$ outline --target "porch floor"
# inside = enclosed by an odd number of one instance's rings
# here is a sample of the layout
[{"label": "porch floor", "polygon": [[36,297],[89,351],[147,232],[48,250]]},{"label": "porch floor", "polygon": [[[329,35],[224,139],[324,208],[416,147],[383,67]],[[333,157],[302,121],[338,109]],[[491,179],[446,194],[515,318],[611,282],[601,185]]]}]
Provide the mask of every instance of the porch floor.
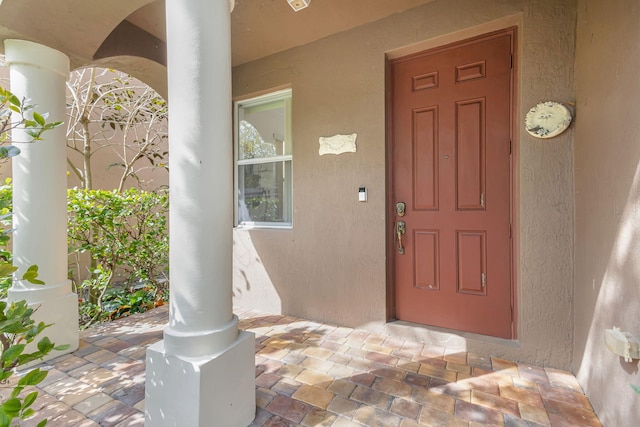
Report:
[{"label": "porch floor", "polygon": [[[542,368],[472,353],[450,353],[444,348],[425,346],[421,343],[279,315],[271,315],[254,311],[237,310],[241,327],[256,334],[256,379],[257,411],[253,426],[392,426],[396,427],[429,426],[602,426],[572,373],[554,369]],[[41,392],[35,404],[36,416],[21,425],[34,426],[46,416],[51,426],[142,426],[144,421],[145,352],[148,345],[162,339],[162,329],[168,319],[168,307],[161,307],[149,312],[108,323],[81,332],[80,348],[72,354],[64,355],[42,364],[50,373],[40,385]],[[212,419],[211,427],[218,427]]]}]

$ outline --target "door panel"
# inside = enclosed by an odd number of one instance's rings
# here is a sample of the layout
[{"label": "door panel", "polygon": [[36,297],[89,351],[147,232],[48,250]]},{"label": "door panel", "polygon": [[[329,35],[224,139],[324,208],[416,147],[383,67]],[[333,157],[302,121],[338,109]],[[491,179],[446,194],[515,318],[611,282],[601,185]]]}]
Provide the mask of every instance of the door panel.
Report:
[{"label": "door panel", "polygon": [[[406,222],[406,231],[402,238],[403,251],[397,243],[391,256],[394,263],[395,315],[401,320],[508,338],[512,338],[512,292],[510,224],[511,212],[511,160],[510,156],[513,32],[505,31],[444,48],[391,61],[392,91],[391,187],[394,220]],[[395,202],[406,202],[406,214],[402,218],[395,214]],[[394,237],[398,240],[394,224]]]},{"label": "door panel", "polygon": [[414,208],[417,210],[438,210],[438,144],[437,133],[438,111],[434,107],[429,109],[419,110],[414,112],[414,125],[413,138],[414,164],[413,169],[415,170],[413,186],[415,190],[414,195]]},{"label": "door panel", "polygon": [[458,292],[463,293],[477,295],[486,295],[485,288],[485,284],[486,280],[484,276],[486,269],[486,232],[482,231],[457,231],[457,250],[456,257],[458,272]]},{"label": "door panel", "polygon": [[485,103],[483,98],[475,100],[456,102],[456,196],[457,210],[466,210],[483,209],[483,201],[485,189],[485,142],[483,125],[485,121]]},{"label": "door panel", "polygon": [[414,240],[416,244],[414,265],[416,273],[416,282],[415,287],[434,290],[439,288],[439,234],[437,230],[414,230]]}]

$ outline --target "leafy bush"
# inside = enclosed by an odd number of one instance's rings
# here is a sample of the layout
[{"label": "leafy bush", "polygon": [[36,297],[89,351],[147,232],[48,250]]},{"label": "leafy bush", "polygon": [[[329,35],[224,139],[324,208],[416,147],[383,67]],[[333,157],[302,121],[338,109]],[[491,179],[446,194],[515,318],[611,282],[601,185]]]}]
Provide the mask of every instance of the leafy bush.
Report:
[{"label": "leafy bush", "polygon": [[140,289],[134,290],[124,288],[116,289],[112,289],[107,292],[103,300],[103,311],[108,314],[109,319],[121,317],[143,312],[153,308],[162,301],[165,295],[161,295],[158,299],[158,294],[155,289],[146,286]]},{"label": "leafy bush", "polygon": [[[37,350],[30,352],[25,352],[27,345],[34,341],[37,335],[50,325],[46,325],[42,322],[36,323],[31,317],[34,311],[25,301],[20,301],[9,304],[5,301],[0,301],[0,341],[2,348],[2,355],[0,359],[0,379],[3,383],[7,382],[13,374],[15,368],[40,359],[54,350],[65,350],[68,346],[56,346],[46,337],[40,339],[37,343]],[[38,395],[37,391],[28,392],[25,397],[20,396],[25,387],[37,385],[46,378],[49,372],[36,368],[31,371],[21,378],[8,396],[3,396],[3,401],[0,407],[0,427],[6,427],[10,426],[14,418],[24,419],[32,416],[35,412],[31,407]],[[38,423],[38,427],[46,425],[46,419]]]},{"label": "leafy bush", "polygon": [[126,289],[135,294],[140,286],[147,286],[154,299],[164,299],[169,246],[167,229],[168,191],[148,192],[136,189],[130,189],[123,192],[113,191],[73,189],[68,191],[68,209],[69,215],[68,230],[70,251],[79,253],[88,252],[92,260],[89,277],[83,279],[76,275],[74,282],[78,284],[78,292],[88,304],[82,306],[83,323],[88,324],[111,317],[112,305],[105,306],[107,293],[115,289]]},{"label": "leafy bush", "polygon": [[[52,325],[47,325],[43,322],[36,323],[31,317],[35,310],[27,305],[26,301],[11,302],[0,301],[0,347],[2,351],[0,358],[0,383],[7,383],[13,375],[16,368],[41,359],[55,349],[59,351],[67,349],[69,345],[55,346],[48,337],[41,338],[32,352],[29,346],[42,331]],[[31,408],[38,395],[37,391],[28,392],[23,398],[21,394],[26,387],[37,385],[46,378],[48,372],[37,368],[32,370],[19,380],[8,396],[1,396],[3,400],[0,406],[0,427],[10,427],[14,418],[25,419],[32,416],[36,412]],[[22,278],[36,284],[44,284],[37,279],[37,266],[31,266]],[[0,276],[4,278],[11,275],[17,268],[3,261],[0,264]],[[38,423],[38,427],[44,426],[48,420],[45,419]]]},{"label": "leafy bush", "polygon": [[[79,316],[81,325],[88,326],[97,321],[103,321],[142,311],[142,307],[158,306],[168,299],[167,279],[168,253],[168,231],[167,226],[168,192],[164,190],[153,192],[131,189],[121,193],[114,191],[70,189],[68,193],[68,221],[69,250],[71,255],[89,254],[92,260],[84,276],[77,265],[69,270],[80,299]],[[12,192],[11,180],[7,179],[0,189],[0,262],[6,262],[10,266],[11,252],[7,246],[9,240]],[[6,298],[8,289],[11,285],[11,275],[0,275],[0,298]],[[119,308],[113,306],[119,301],[125,307]]]},{"label": "leafy bush", "polygon": [[[12,254],[8,247],[11,229],[12,201],[13,192],[12,191],[11,178],[6,178],[4,185],[0,185],[0,262],[5,262],[10,265],[12,258]],[[11,275],[4,275],[0,274],[0,299],[6,298],[8,289],[11,285],[12,280]]]}]

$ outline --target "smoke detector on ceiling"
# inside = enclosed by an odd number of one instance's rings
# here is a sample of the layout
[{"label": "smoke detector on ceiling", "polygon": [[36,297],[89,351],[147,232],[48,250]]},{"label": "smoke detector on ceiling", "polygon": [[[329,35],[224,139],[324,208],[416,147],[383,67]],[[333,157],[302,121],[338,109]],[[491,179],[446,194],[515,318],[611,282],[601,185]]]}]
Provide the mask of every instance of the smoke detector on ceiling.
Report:
[{"label": "smoke detector on ceiling", "polygon": [[311,0],[287,0],[287,1],[292,8],[296,12],[309,6]]}]

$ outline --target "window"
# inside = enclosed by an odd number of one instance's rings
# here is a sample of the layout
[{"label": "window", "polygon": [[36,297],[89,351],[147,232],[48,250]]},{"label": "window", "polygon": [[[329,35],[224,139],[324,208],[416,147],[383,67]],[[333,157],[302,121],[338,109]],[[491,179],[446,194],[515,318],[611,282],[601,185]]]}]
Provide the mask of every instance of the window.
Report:
[{"label": "window", "polygon": [[259,97],[235,102],[235,136],[237,201],[236,224],[242,226],[273,227],[290,227],[292,223],[292,175],[291,132],[291,90],[283,90]]}]

